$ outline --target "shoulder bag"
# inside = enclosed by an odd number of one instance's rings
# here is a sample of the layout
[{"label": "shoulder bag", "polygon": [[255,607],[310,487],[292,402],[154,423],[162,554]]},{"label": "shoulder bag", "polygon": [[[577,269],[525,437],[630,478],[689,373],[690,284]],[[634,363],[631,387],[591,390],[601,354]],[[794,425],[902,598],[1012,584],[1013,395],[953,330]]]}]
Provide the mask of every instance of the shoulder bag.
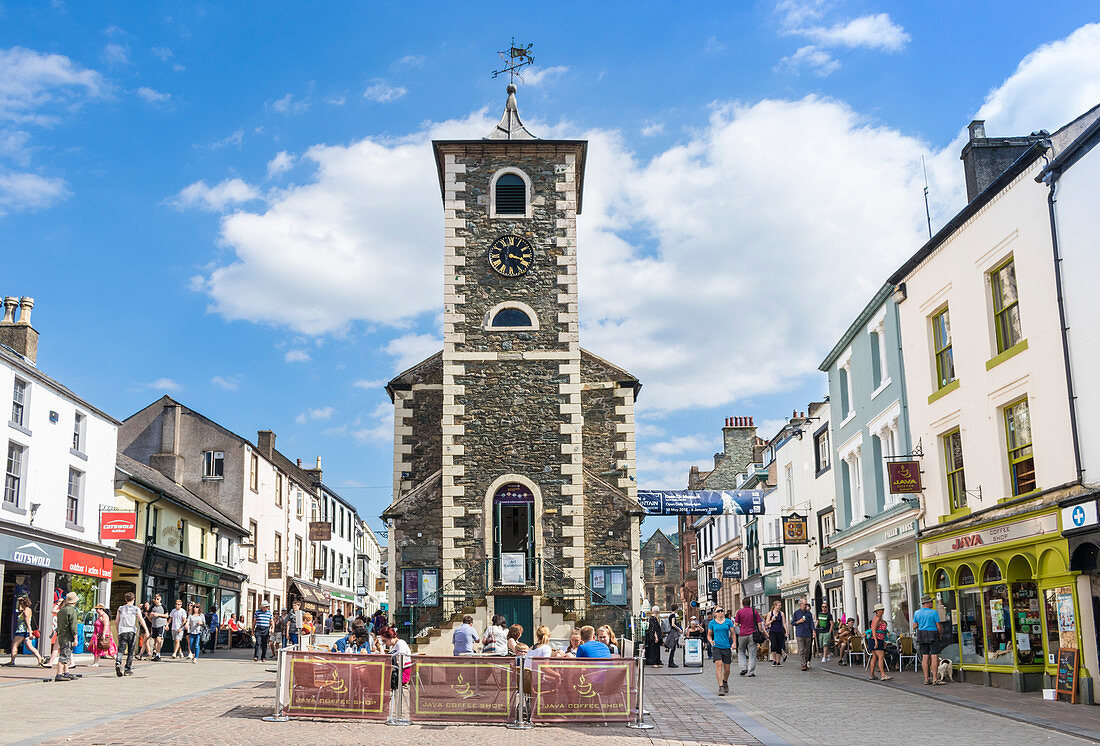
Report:
[{"label": "shoulder bag", "polygon": [[756,644],[762,644],[767,641],[767,636],[758,628],[762,622],[758,612],[754,609],[753,611],[754,617],[754,628],[752,636],[753,642]]}]

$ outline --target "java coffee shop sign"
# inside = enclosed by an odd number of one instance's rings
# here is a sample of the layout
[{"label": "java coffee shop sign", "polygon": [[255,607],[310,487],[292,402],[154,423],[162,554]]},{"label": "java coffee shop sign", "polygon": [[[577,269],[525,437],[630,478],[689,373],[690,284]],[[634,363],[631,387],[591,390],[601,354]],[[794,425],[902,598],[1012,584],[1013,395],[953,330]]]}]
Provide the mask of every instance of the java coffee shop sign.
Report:
[{"label": "java coffee shop sign", "polygon": [[888,462],[887,467],[889,483],[889,490],[891,494],[919,494],[922,490],[919,461],[902,461]]}]

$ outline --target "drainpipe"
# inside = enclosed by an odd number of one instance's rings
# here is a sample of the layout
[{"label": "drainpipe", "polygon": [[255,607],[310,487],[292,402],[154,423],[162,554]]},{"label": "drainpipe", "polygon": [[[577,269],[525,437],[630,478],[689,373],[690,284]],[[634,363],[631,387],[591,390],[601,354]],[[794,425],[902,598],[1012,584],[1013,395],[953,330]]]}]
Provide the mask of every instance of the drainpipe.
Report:
[{"label": "drainpipe", "polygon": [[[1083,472],[1079,440],[1076,406],[1068,342],[1068,328],[1066,324],[1066,317],[1061,270],[1061,257],[1059,247],[1056,214],[1055,209],[1057,172],[1052,172],[1045,177],[1049,188],[1047,200],[1050,224],[1061,337],[1064,361],[1073,448],[1078,483],[1083,483]],[[1050,159],[1045,153],[1044,158],[1049,165]]]}]

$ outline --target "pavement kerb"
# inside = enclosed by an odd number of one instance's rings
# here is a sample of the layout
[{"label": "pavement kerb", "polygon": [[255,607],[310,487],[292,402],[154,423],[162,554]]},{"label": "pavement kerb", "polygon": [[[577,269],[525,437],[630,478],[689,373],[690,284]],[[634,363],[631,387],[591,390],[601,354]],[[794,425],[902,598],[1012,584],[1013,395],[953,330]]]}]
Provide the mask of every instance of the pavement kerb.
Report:
[{"label": "pavement kerb", "polygon": [[[964,700],[952,699],[947,692],[941,694],[935,687],[918,688],[894,682],[878,682],[880,686],[888,687],[966,709],[994,715],[1007,719],[1056,731],[1068,735],[1100,742],[1100,730],[1091,730],[1079,728],[1060,722],[1003,709],[992,705],[982,705]],[[866,680],[863,675],[821,666],[820,670],[836,675],[859,680]]]},{"label": "pavement kerb", "polygon": [[159,700],[151,704],[125,710],[101,717],[80,722],[23,740],[13,742],[8,746],[32,746],[48,740],[102,725],[118,719],[135,715],[204,696],[243,684],[254,682],[258,683],[270,681],[270,677],[257,677],[253,676],[205,690],[166,700]]}]

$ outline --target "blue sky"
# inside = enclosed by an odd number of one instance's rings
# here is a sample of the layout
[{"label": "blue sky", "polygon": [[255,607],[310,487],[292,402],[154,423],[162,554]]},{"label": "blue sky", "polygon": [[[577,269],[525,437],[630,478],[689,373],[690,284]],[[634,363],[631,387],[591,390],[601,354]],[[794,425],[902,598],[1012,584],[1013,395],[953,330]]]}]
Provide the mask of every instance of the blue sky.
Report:
[{"label": "blue sky", "polygon": [[438,347],[441,303],[441,208],[427,141],[433,136],[481,136],[500,114],[504,82],[488,77],[510,37],[534,45],[536,63],[520,88],[520,111],[536,135],[591,139],[586,209],[580,220],[582,345],[628,368],[644,381],[639,404],[639,482],[654,488],[681,488],[689,465],[709,463],[724,416],[753,415],[768,438],[788,414],[826,391],[816,363],[890,270],[920,245],[924,221],[920,156],[927,157],[935,225],[962,206],[961,133],[974,116],[986,117],[991,136],[1057,128],[1100,100],[1100,32],[1093,3],[1022,4],[783,1],[779,2],[668,4],[556,4],[551,12],[532,13],[522,5],[295,4],[73,3],[0,4],[0,293],[35,297],[41,368],[121,419],[166,392],[247,437],[274,428],[280,450],[293,458],[324,458],[326,480],[373,518],[389,500],[393,425],[381,382]]}]

